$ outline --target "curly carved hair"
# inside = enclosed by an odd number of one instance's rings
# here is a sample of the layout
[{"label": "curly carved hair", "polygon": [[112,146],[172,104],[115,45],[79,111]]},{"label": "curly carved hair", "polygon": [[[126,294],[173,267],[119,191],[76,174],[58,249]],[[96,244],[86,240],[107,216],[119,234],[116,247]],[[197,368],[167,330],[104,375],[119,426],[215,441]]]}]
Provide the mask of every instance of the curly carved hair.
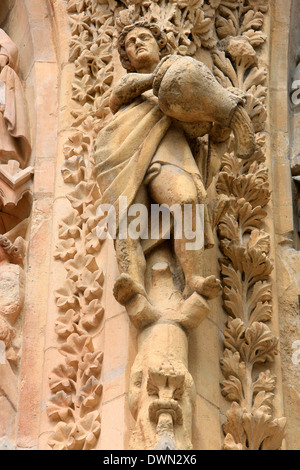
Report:
[{"label": "curly carved hair", "polygon": [[151,31],[153,36],[157,42],[160,49],[161,58],[165,57],[165,56],[170,54],[170,51],[168,47],[168,39],[166,33],[159,28],[156,23],[150,23],[144,20],[142,20],[129,25],[124,27],[118,38],[118,50],[120,55],[120,59],[123,67],[129,72],[136,72],[136,71],[131,64],[127,55],[125,45],[126,38],[129,32],[130,32],[136,28],[145,28]]},{"label": "curly carved hair", "polygon": [[0,235],[0,246],[3,250],[7,256],[8,259],[10,263],[15,264],[21,265],[23,261],[23,257],[19,249],[6,237],[2,235]]}]

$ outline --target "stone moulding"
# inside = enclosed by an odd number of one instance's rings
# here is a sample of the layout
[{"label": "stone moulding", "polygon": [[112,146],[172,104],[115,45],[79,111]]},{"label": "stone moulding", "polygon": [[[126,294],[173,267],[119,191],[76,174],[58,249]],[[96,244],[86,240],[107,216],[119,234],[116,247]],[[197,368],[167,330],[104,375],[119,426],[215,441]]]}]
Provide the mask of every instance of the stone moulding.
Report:
[{"label": "stone moulding", "polygon": [[31,196],[32,184],[32,176],[34,172],[34,167],[29,167],[21,171],[19,162],[11,160],[8,164],[4,165],[0,165],[0,198],[4,207],[7,208],[16,207],[19,202],[24,196],[28,192]]},{"label": "stone moulding", "polygon": [[[266,73],[260,62],[258,51],[267,39],[263,27],[268,5],[267,0],[206,1],[202,0],[145,2],[129,0],[123,1],[67,0],[66,6],[70,21],[70,61],[75,67],[72,95],[74,103],[72,114],[74,118],[69,139],[64,148],[65,161],[62,172],[65,183],[72,185],[72,190],[67,197],[72,207],[69,216],[61,221],[55,258],[63,262],[67,273],[65,284],[56,293],[59,314],[56,325],[56,332],[61,342],[60,352],[66,358],[51,374],[49,383],[53,395],[48,405],[48,417],[57,424],[49,440],[49,446],[56,450],[77,449],[84,450],[96,447],[100,432],[100,418],[99,407],[102,389],[100,381],[102,354],[95,351],[92,337],[99,328],[104,312],[101,299],[104,276],[96,259],[102,246],[96,235],[97,218],[96,213],[100,197],[94,176],[93,148],[97,134],[111,118],[108,104],[115,72],[113,58],[114,35],[122,26],[143,18],[156,23],[167,31],[169,44],[173,53],[192,56],[201,48],[208,50],[212,60],[214,75],[223,86],[242,97],[255,129],[257,150],[250,158],[243,160],[237,158],[234,151],[234,141],[230,140],[228,152],[223,157],[221,171],[217,183],[217,192],[231,198],[231,209],[222,219],[218,228],[221,249],[224,256],[220,261],[224,290],[224,308],[230,317],[225,332],[225,350],[221,365],[225,379],[222,385],[222,393],[232,404],[224,426],[225,438],[224,449],[279,449],[284,435],[285,419],[273,419],[272,408],[276,379],[267,369],[255,377],[256,365],[274,362],[278,341],[267,324],[272,316],[270,237],[263,229],[263,222],[267,215],[265,209],[270,199],[268,172],[265,162]],[[147,396],[163,394],[166,383],[173,380],[172,364],[162,364],[159,370],[149,369]],[[162,434],[159,446],[177,447],[169,435]],[[176,404],[180,399],[181,378],[178,374],[174,388]],[[153,404],[149,411],[149,419],[158,424]],[[168,417],[162,415],[163,429],[168,429]],[[161,382],[162,393],[157,391],[157,381]],[[180,406],[175,417],[180,423]]]}]

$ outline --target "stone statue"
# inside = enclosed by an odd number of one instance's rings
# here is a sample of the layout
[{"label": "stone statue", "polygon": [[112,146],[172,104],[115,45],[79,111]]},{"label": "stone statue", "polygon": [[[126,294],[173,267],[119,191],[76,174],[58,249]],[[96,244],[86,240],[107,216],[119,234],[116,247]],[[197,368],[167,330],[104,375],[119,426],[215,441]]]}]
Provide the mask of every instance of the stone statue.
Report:
[{"label": "stone statue", "polygon": [[3,394],[9,401],[15,410],[17,409],[18,389],[16,376],[12,369],[12,365],[16,366],[18,359],[18,354],[15,348],[14,341],[16,334],[14,326],[17,321],[24,304],[25,292],[25,273],[23,268],[24,256],[24,240],[19,236],[13,244],[6,236],[0,235],[0,351],[1,355],[0,362],[0,396]]},{"label": "stone statue", "polygon": [[31,152],[30,137],[25,101],[22,84],[18,75],[18,65],[19,61],[18,50],[16,46],[6,33],[0,28],[0,163],[6,163],[11,159],[19,161],[21,169],[26,167]]},{"label": "stone statue", "polygon": [[6,236],[0,235],[0,316],[3,315],[13,324],[16,320],[22,308],[24,301],[24,284],[25,276],[23,268],[24,256],[24,240],[19,236],[13,244]]},{"label": "stone statue", "polygon": [[[127,216],[127,209],[133,202],[144,202],[147,196],[156,204],[179,204],[183,209],[185,204],[193,206],[192,225],[196,230],[196,204],[206,204],[206,192],[201,175],[188,142],[190,137],[199,137],[222,128],[231,128],[235,134],[239,156],[244,157],[254,152],[254,135],[251,122],[241,103],[241,99],[223,88],[204,64],[189,57],[172,56],[168,54],[166,35],[155,25],[143,21],[125,27],[119,38],[119,50],[122,63],[129,73],[120,80],[113,90],[110,105],[115,117],[98,135],[95,157],[97,177],[102,194],[102,203],[113,205],[118,213],[118,201],[121,195],[127,198],[126,213],[118,214],[119,220]],[[147,297],[144,286],[145,264],[144,250],[139,240],[130,239],[122,240],[117,237],[115,244],[121,276],[115,284],[114,295],[125,306],[133,296],[139,295]],[[184,299],[196,292],[208,299],[216,298],[221,292],[220,282],[213,276],[204,279],[201,273],[203,249],[186,250],[187,239],[183,238],[174,240],[174,250],[184,273],[185,280]],[[205,206],[205,247],[213,246],[213,238],[207,208]]]},{"label": "stone statue", "polygon": [[[124,304],[131,320],[138,330],[138,353],[132,368],[129,392],[129,407],[137,423],[129,445],[134,449],[192,449],[192,419],[195,400],[195,385],[188,368],[188,333],[199,326],[211,311],[207,301],[216,297],[221,293],[221,282],[214,276],[202,277],[204,247],[213,246],[213,234],[208,212],[206,188],[189,143],[191,139],[210,134],[220,139],[234,131],[238,154],[242,159],[254,152],[255,143],[252,125],[239,97],[224,89],[205,65],[189,57],[172,56],[168,54],[166,35],[155,25],[142,21],[124,28],[119,38],[119,50],[122,63],[129,73],[118,82],[112,92],[110,105],[115,116],[99,134],[96,143],[95,158],[97,179],[102,193],[101,203],[113,208],[118,215],[115,245],[120,274],[114,286],[114,294],[119,303]],[[184,229],[180,237],[174,237],[174,254],[169,245],[165,246],[162,232],[155,240],[145,241],[128,233],[121,237],[121,223],[130,220],[130,207],[138,202],[149,206],[149,201],[156,204],[179,205],[184,219],[187,204],[192,208],[190,215],[193,234],[197,229],[197,205],[204,205],[204,245],[191,250],[187,249],[188,238]],[[179,284],[177,259],[185,280]],[[119,203],[121,197],[126,197],[126,205],[121,207]]]}]

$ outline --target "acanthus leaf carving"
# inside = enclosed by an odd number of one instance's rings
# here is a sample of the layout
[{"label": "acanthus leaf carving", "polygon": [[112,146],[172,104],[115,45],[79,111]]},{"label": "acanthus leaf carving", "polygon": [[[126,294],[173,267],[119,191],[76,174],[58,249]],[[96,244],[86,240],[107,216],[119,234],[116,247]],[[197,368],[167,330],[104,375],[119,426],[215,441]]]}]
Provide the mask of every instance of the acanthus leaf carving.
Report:
[{"label": "acanthus leaf carving", "polygon": [[231,197],[231,208],[221,220],[219,226],[219,236],[221,249],[225,257],[220,260],[224,289],[224,307],[230,318],[224,332],[224,356],[220,363],[225,380],[222,384],[222,394],[233,404],[227,414],[227,421],[224,426],[225,437],[224,448],[228,450],[247,450],[280,449],[284,436],[285,419],[274,419],[272,412],[276,379],[269,370],[262,372],[255,378],[256,365],[273,363],[278,352],[278,341],[267,324],[272,318],[272,288],[270,278],[273,267],[269,256],[270,250],[270,237],[263,227],[264,220],[267,216],[266,208],[271,198],[268,177],[268,171],[265,165],[265,138],[266,102],[267,90],[265,86],[266,74],[256,50],[268,39],[263,30],[264,16],[268,9],[268,1],[251,1],[247,2],[221,2],[216,22],[217,32],[221,40],[219,50],[213,52],[214,72],[218,80],[225,86],[238,88],[246,102],[245,107],[252,121],[256,134],[256,152],[246,160],[239,159],[231,144],[228,153],[224,155],[217,183],[217,192]]},{"label": "acanthus leaf carving", "polygon": [[272,417],[268,412],[268,408],[263,406],[248,413],[245,408],[241,408],[237,403],[233,403],[231,409],[227,414],[228,422],[223,426],[226,433],[225,445],[224,446],[225,450],[279,450],[281,446],[284,435],[285,419],[272,419]]}]

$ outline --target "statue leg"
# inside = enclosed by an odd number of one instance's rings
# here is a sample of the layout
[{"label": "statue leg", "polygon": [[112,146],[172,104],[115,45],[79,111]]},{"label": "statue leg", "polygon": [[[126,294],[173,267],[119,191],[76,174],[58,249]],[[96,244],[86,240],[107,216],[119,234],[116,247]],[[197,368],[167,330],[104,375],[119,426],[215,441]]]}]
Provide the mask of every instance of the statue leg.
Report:
[{"label": "statue leg", "polygon": [[[118,236],[115,242],[115,246],[118,265],[120,276],[117,280],[114,287],[114,294],[118,302],[124,305],[136,294],[140,294],[146,297],[146,293],[144,285],[144,281],[146,266],[146,261],[141,244],[140,239],[132,239],[128,234],[126,239],[120,239]],[[145,204],[147,195],[145,187],[141,187],[134,201],[134,204]],[[130,218],[128,218],[128,227],[131,221]]]},{"label": "statue leg", "polygon": [[193,249],[186,249],[192,241],[185,236],[187,232],[184,223],[184,211],[188,210],[183,206],[190,205],[191,220],[188,220],[189,229],[196,233],[197,223],[197,204],[202,203],[198,199],[198,193],[192,177],[188,173],[181,169],[172,165],[162,165],[161,171],[149,184],[149,191],[152,198],[157,204],[166,204],[170,207],[177,203],[181,208],[183,230],[181,239],[174,239],[174,249],[184,272],[185,278],[185,288],[184,295],[187,297],[196,291],[200,294],[209,299],[217,297],[221,292],[221,283],[215,276],[203,277],[203,257],[204,247]]}]

